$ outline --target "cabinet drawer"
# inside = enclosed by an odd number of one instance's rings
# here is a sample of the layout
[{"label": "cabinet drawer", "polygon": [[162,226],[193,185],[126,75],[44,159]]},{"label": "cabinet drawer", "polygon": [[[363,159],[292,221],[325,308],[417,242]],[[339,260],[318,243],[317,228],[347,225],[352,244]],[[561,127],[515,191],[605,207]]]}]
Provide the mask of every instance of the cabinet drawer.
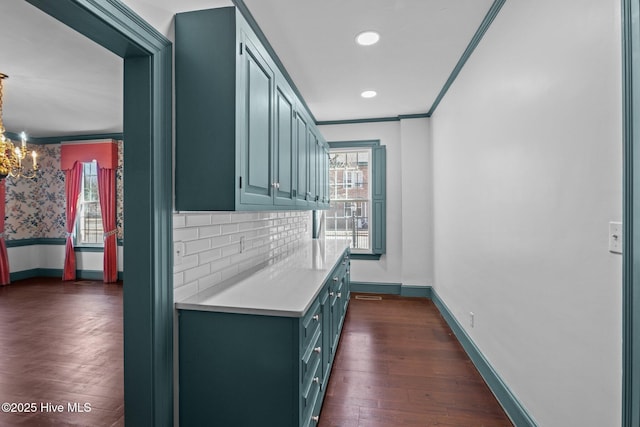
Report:
[{"label": "cabinet drawer", "polygon": [[316,405],[320,400],[321,381],[320,377],[322,369],[321,364],[318,364],[313,374],[308,388],[303,389],[303,392],[301,396],[301,408],[302,420],[309,420]]},{"label": "cabinet drawer", "polygon": [[317,330],[320,328],[322,319],[321,307],[320,302],[316,300],[306,314],[302,320],[301,327],[301,336],[300,340],[302,348],[306,349],[315,335]]},{"label": "cabinet drawer", "polygon": [[314,337],[314,339],[302,354],[300,378],[301,379],[303,393],[312,381],[314,377],[317,366],[320,364],[322,357],[322,334],[320,329],[318,328],[317,332]]},{"label": "cabinet drawer", "polygon": [[314,427],[318,425],[319,421],[319,417],[322,407],[320,395],[318,395],[314,403],[313,407],[309,413],[305,413],[303,420],[303,427]]}]

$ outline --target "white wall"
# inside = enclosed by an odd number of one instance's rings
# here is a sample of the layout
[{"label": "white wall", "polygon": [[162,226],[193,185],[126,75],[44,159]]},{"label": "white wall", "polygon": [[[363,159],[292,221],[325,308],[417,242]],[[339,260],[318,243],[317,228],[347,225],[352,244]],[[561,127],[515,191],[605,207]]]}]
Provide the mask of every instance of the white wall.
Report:
[{"label": "white wall", "polygon": [[[64,265],[65,245],[29,245],[7,248],[9,263],[12,273],[41,268],[46,269],[63,269]],[[76,266],[78,270],[97,271],[103,271],[103,252],[76,252]],[[117,250],[118,271],[123,272],[123,247],[118,245]]]},{"label": "white wall", "polygon": [[[615,426],[621,424],[621,257],[608,252],[608,221],[621,221],[622,187],[620,0],[509,0],[503,8],[432,118],[434,173],[435,288],[477,345],[540,426]],[[470,328],[469,311],[475,312],[475,328]]]},{"label": "white wall", "polygon": [[401,148],[401,168],[400,172],[402,197],[401,209],[402,225],[402,285],[433,285],[433,220],[432,197],[432,146],[429,136],[431,132],[431,123],[429,119],[404,119],[400,121]]},{"label": "white wall", "polygon": [[431,185],[429,162],[430,151],[429,132],[429,120],[424,118],[389,122],[366,123],[318,126],[326,141],[380,140],[381,144],[386,146],[387,156],[387,251],[379,261],[363,260],[352,260],[351,279],[357,282],[401,283],[405,285],[431,285],[433,276],[432,270],[431,215],[429,197]]}]

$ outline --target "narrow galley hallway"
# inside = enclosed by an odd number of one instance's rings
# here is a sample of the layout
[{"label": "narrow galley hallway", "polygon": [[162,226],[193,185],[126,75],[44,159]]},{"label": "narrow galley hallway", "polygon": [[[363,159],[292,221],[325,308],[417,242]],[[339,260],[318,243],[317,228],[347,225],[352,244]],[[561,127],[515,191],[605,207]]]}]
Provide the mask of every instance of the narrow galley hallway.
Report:
[{"label": "narrow galley hallway", "polygon": [[380,299],[358,299],[364,297],[369,298],[374,295],[352,293],[349,308],[320,417],[319,427],[337,427],[454,426],[493,427],[512,426],[512,424],[431,300],[387,295],[379,295]]}]

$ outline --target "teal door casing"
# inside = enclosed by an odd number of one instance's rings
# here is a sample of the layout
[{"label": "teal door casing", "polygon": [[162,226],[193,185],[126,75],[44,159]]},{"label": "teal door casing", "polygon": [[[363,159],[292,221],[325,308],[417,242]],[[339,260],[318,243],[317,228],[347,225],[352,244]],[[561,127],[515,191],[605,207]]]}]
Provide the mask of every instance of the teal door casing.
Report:
[{"label": "teal door casing", "polygon": [[623,288],[622,302],[623,308],[622,391],[622,427],[640,427],[640,251],[633,251],[640,243],[640,27],[640,0],[622,0],[622,16],[623,124]]},{"label": "teal door casing", "polygon": [[145,159],[147,161],[125,162],[124,205],[127,236],[124,252],[124,350],[125,425],[138,426],[173,426],[173,296],[172,273],[172,168],[171,119],[172,45],[165,37],[118,0],[27,0],[31,4],[124,59],[124,158],[129,159]]}]

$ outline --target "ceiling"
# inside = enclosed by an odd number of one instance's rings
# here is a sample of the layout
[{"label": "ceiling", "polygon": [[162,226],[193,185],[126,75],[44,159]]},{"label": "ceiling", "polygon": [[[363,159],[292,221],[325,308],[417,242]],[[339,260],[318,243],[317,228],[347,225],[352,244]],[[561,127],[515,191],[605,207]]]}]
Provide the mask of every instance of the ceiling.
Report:
[{"label": "ceiling", "polygon": [[[244,0],[318,121],[362,119],[427,113],[492,4],[494,0]],[[3,119],[7,130],[14,132],[24,131],[34,137],[122,132],[122,59],[43,13],[23,0],[2,0],[0,4],[2,52],[0,71],[11,76],[5,82]],[[230,0],[124,0],[128,5],[147,19],[163,33],[172,33],[172,17],[175,12],[228,5]],[[363,30],[377,30],[381,36],[380,43],[363,48],[355,43],[355,36]],[[378,92],[376,98],[362,99],[359,94],[368,88]]]}]

